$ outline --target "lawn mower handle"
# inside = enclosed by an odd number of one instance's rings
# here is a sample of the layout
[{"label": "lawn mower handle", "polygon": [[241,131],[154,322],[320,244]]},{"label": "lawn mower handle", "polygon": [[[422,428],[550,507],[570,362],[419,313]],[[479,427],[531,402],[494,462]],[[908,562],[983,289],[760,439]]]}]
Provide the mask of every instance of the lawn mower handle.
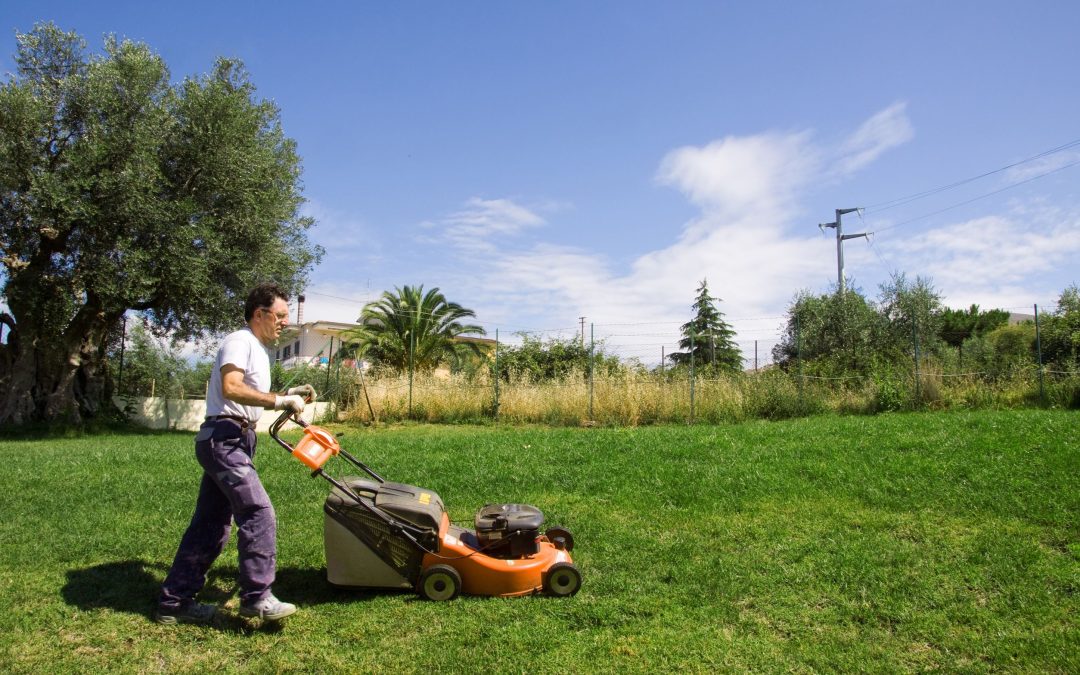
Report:
[{"label": "lawn mower handle", "polygon": [[[280,437],[280,431],[283,425],[290,419],[303,429],[307,429],[312,426],[291,410],[285,409],[270,426],[269,431],[271,438],[275,441],[289,454],[293,455],[294,447]],[[382,484],[386,480],[365,464],[347,452],[343,449],[339,449],[337,453],[362,470],[378,482]],[[329,476],[323,473],[321,469],[313,471],[313,475],[321,475],[334,482]]]},{"label": "lawn mower handle", "polygon": [[[403,536],[420,551],[426,553],[431,552],[421,544],[418,537],[420,533],[415,527],[392,518],[380,509],[366,502],[347,485],[327,473],[321,467],[312,471],[312,477],[321,476],[343,493],[347,495],[356,503],[382,522],[393,534]],[[295,448],[279,437],[279,433],[282,426],[290,419],[306,430],[310,427],[324,433],[325,431],[308,424],[292,411],[287,409],[270,425],[269,432],[272,438],[291,455]],[[353,464],[364,471],[380,483],[385,483],[384,479],[369,467],[339,447],[337,454],[344,457]]]},{"label": "lawn mower handle", "polygon": [[[290,409],[286,408],[273,423],[269,426],[269,433],[272,438],[285,448],[288,452],[292,453],[292,448],[280,439],[279,432],[281,428],[290,417],[295,413]],[[309,426],[301,417],[297,416],[292,420],[302,428]]]}]

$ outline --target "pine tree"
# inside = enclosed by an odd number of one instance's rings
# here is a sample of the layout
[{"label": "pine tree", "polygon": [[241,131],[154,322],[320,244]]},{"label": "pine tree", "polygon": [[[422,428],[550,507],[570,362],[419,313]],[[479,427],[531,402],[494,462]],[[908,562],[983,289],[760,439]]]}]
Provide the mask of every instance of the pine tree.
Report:
[{"label": "pine tree", "polygon": [[672,353],[669,358],[677,365],[690,363],[692,352],[696,368],[711,368],[732,372],[741,372],[743,364],[742,354],[733,340],[735,332],[723,319],[723,314],[717,308],[718,299],[710,295],[707,286],[707,280],[702,280],[695,300],[692,306],[695,318],[680,327],[683,337],[678,346],[685,351]]}]

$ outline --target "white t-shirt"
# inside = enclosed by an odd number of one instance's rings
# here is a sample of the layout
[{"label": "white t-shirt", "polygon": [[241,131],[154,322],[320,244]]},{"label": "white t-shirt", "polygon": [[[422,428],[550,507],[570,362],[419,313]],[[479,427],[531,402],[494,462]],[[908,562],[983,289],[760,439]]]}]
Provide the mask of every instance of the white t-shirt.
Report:
[{"label": "white t-shirt", "polygon": [[246,418],[253,423],[258,421],[264,409],[260,407],[244,406],[223,396],[221,368],[227,364],[236,366],[243,371],[243,383],[261,392],[269,392],[271,380],[269,354],[266,349],[249,328],[245,327],[226,336],[218,353],[210,381],[207,397],[206,417],[226,415]]}]

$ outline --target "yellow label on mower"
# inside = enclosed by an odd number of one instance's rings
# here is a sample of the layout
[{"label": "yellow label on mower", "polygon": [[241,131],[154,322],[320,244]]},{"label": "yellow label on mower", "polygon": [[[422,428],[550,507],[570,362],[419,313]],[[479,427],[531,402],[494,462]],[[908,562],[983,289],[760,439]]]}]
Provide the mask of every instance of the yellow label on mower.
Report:
[{"label": "yellow label on mower", "polygon": [[420,503],[425,505],[430,504],[431,500],[431,494],[427,493],[421,493],[418,499]]}]

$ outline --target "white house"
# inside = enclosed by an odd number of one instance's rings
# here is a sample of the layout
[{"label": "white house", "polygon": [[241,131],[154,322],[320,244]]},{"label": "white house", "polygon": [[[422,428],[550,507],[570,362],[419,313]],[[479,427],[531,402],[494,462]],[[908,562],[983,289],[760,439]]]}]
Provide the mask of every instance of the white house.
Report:
[{"label": "white house", "polygon": [[317,366],[329,363],[330,357],[339,350],[342,341],[341,334],[350,329],[356,328],[359,324],[324,321],[316,321],[291,325],[283,329],[278,341],[270,350],[272,360],[288,368],[303,365]]}]

